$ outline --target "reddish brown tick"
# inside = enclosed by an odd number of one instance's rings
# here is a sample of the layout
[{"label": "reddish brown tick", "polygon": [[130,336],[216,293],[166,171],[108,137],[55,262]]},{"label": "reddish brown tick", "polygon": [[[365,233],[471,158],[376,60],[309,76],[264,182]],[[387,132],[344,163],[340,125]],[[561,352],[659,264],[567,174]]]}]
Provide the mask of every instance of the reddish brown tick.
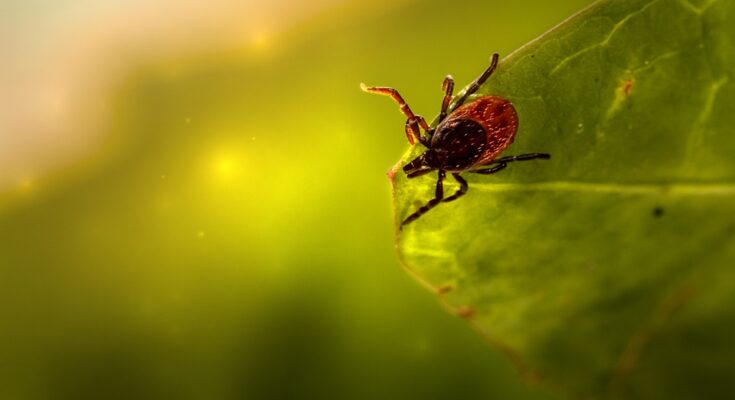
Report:
[{"label": "reddish brown tick", "polygon": [[[414,114],[397,90],[389,87],[371,87],[361,84],[361,88],[367,92],[390,96],[399,104],[401,110],[406,117],[405,132],[410,143],[414,144],[416,139],[426,147],[426,151],[404,166],[403,170],[410,179],[438,170],[438,179],[435,191],[435,197],[404,220],[401,227],[414,221],[440,203],[453,201],[465,194],[468,189],[468,183],[459,174],[463,172],[482,174],[493,174],[507,167],[508,162],[541,159],[549,159],[551,155],[544,153],[533,153],[497,158],[513,141],[518,128],[518,117],[515,108],[509,100],[496,96],[482,96],[464,105],[468,97],[475,93],[478,89],[494,72],[498,63],[499,54],[493,54],[490,66],[476,79],[450,108],[453,96],[454,81],[450,74],[444,78],[442,88],[445,93],[436,127],[431,128],[423,117]],[[443,183],[448,171],[460,185],[459,191],[448,197],[444,197]]]}]

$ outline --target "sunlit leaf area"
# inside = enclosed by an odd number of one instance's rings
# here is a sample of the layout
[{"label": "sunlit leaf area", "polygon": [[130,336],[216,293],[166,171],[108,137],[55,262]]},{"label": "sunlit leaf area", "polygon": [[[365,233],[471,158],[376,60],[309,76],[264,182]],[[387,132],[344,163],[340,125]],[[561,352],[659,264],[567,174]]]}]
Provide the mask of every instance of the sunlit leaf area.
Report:
[{"label": "sunlit leaf area", "polygon": [[477,76],[493,52],[508,54],[587,5],[589,1],[315,1],[84,1],[12,1],[0,4],[0,262],[0,399],[553,399],[554,391],[524,383],[511,361],[461,320],[442,309],[434,296],[403,270],[396,256],[391,192],[386,172],[407,149],[402,116],[393,102],[361,93],[359,82],[397,86],[416,112],[431,119],[439,112],[442,78],[451,72],[461,88]]}]

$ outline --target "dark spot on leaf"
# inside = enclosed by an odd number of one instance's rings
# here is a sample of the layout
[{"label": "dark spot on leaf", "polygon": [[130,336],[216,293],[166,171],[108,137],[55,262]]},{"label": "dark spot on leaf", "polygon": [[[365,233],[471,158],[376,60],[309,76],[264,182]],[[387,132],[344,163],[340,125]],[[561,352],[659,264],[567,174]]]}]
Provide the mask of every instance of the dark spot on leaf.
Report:
[{"label": "dark spot on leaf", "polygon": [[662,217],[665,213],[665,209],[659,205],[652,210],[652,215],[657,218]]},{"label": "dark spot on leaf", "polygon": [[449,292],[453,290],[454,289],[453,285],[449,284],[448,284],[438,287],[437,289],[437,293],[441,295]]},{"label": "dark spot on leaf", "polygon": [[623,81],[621,86],[620,87],[621,92],[628,97],[632,91],[634,85],[634,81],[631,79],[627,79]]},{"label": "dark spot on leaf", "polygon": [[471,308],[467,306],[462,306],[457,309],[456,312],[458,316],[464,319],[470,319],[474,314],[474,310]]}]

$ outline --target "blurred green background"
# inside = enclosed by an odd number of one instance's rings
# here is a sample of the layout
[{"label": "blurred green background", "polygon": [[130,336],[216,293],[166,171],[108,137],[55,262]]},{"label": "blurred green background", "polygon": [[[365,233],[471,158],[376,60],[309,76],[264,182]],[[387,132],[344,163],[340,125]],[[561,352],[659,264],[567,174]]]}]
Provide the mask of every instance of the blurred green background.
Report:
[{"label": "blurred green background", "polygon": [[[281,2],[271,15],[273,35],[232,39],[233,30],[220,29],[187,51],[187,19],[165,40],[156,41],[155,22],[175,18],[166,7],[141,10],[140,25],[126,26],[143,38],[135,48],[121,39],[107,45],[97,13],[78,13],[71,23],[95,28],[73,37],[76,44],[94,43],[84,61],[94,78],[116,76],[77,105],[73,96],[56,101],[71,116],[55,129],[51,149],[46,140],[23,141],[26,127],[31,132],[44,114],[24,116],[36,125],[18,124],[22,99],[5,95],[3,107],[0,201],[0,399],[382,399],[550,399],[548,392],[525,386],[507,360],[459,319],[444,312],[433,297],[400,268],[394,253],[390,190],[385,174],[407,146],[403,130],[404,118],[389,99],[363,94],[358,83],[397,86],[416,112],[432,119],[440,108],[442,76],[451,72],[461,88],[483,70],[491,53],[507,54],[589,3],[584,0],[542,1],[428,1],[374,2],[359,0],[325,3],[315,12],[307,3]],[[23,45],[55,21],[65,21],[67,8],[86,9],[83,0],[49,5],[35,1],[4,6],[25,18],[5,43],[5,59],[23,58],[37,49]],[[46,56],[31,57],[52,71],[78,53],[62,46]],[[44,85],[26,86],[12,74],[28,70],[20,63],[2,70],[4,83],[18,83],[21,92],[44,89]],[[234,8],[222,24],[235,27],[246,8]],[[221,20],[212,18],[196,28],[217,27]],[[27,81],[44,83],[30,72]],[[105,14],[127,5],[121,1]]]}]

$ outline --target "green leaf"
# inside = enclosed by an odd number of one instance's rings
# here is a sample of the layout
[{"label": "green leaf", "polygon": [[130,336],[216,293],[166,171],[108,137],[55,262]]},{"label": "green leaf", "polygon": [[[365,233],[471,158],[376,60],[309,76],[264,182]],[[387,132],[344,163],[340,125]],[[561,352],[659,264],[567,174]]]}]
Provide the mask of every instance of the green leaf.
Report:
[{"label": "green leaf", "polygon": [[[398,252],[406,268],[440,296],[441,303],[464,318],[517,365],[524,376],[572,397],[669,398],[732,398],[735,394],[735,119],[735,2],[728,0],[616,0],[598,2],[506,58],[479,93],[500,95],[514,102],[521,124],[515,141],[504,155],[548,151],[553,159],[513,163],[496,175],[463,174],[469,182],[469,194],[455,202],[442,204],[397,233]],[[408,180],[399,168],[426,149],[419,145],[410,149],[392,172],[397,224],[433,196],[436,175]],[[449,177],[444,191],[451,194],[457,187]]]}]

